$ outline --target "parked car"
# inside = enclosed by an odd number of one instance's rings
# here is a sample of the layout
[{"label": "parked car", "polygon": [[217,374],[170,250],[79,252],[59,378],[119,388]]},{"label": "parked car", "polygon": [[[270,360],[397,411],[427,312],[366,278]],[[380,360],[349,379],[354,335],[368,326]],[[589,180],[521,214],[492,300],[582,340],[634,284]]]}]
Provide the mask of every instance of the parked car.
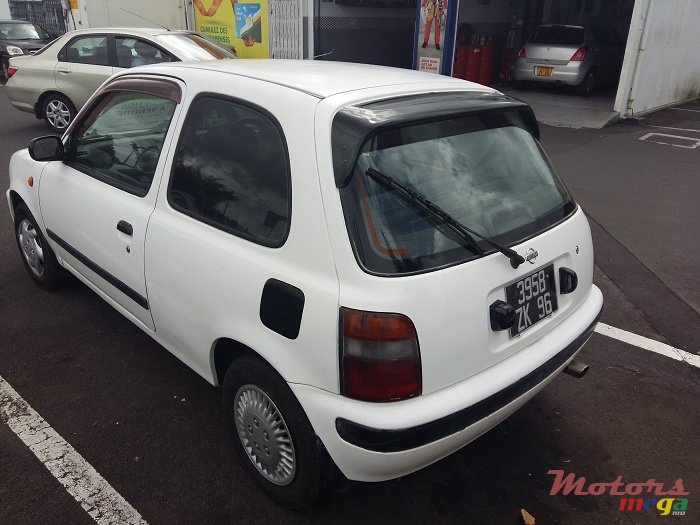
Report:
[{"label": "parked car", "polygon": [[0,74],[3,79],[8,79],[9,57],[33,54],[52,41],[51,36],[39,25],[28,21],[14,20],[0,20],[0,61],[1,65]]},{"label": "parked car", "polygon": [[615,81],[619,78],[625,50],[624,42],[615,29],[609,26],[593,26],[589,27],[550,24],[539,26],[520,50],[513,75],[519,88],[524,88],[530,83],[557,83],[576,86],[579,94],[590,96],[598,85]]},{"label": "parked car", "polygon": [[93,96],[63,136],[41,137],[11,157],[8,198],[21,258],[31,278],[44,289],[57,287],[66,269],[208,381],[221,386],[226,427],[246,469],[272,497],[293,507],[311,504],[327,480],[383,481],[409,474],[452,453],[508,417],[563,371],[584,368],[572,360],[594,330],[603,299],[593,280],[593,250],[587,218],[560,181],[538,143],[539,127],[529,106],[485,86],[427,73],[366,65],[318,61],[248,60],[147,66],[117,74]]},{"label": "parked car", "polygon": [[148,64],[166,62],[236,58],[233,52],[197,33],[186,31],[171,31],[163,29],[134,29],[105,28],[73,31],[65,34],[39,53],[29,57],[13,57],[10,61],[6,91],[10,101],[17,109],[33,113],[40,119],[44,119],[51,130],[58,133],[64,132],[79,110],[98,87],[114,73],[122,69]]}]

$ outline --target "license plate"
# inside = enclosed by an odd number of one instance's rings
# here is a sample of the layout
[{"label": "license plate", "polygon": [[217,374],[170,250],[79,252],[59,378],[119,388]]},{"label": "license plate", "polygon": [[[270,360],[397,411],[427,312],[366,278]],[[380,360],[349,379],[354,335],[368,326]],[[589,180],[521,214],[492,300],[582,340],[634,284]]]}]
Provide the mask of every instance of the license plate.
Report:
[{"label": "license plate", "polygon": [[515,323],[510,329],[510,337],[516,336],[556,311],[558,307],[553,265],[549,265],[506,287],[506,300],[515,310]]},{"label": "license plate", "polygon": [[536,67],[535,68],[535,72],[536,76],[547,77],[551,76],[553,71],[553,67],[546,67],[538,66]]}]

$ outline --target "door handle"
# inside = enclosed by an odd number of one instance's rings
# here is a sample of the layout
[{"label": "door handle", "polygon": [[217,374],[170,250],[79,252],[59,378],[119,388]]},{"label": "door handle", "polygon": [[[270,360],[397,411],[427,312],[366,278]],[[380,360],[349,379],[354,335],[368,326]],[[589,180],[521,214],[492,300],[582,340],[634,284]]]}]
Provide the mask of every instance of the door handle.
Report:
[{"label": "door handle", "polygon": [[63,73],[70,73],[71,71],[71,69],[66,67],[58,67],[57,70],[58,72]]},{"label": "door handle", "polygon": [[133,228],[131,224],[123,220],[120,220],[117,225],[117,230],[129,236],[133,236]]}]

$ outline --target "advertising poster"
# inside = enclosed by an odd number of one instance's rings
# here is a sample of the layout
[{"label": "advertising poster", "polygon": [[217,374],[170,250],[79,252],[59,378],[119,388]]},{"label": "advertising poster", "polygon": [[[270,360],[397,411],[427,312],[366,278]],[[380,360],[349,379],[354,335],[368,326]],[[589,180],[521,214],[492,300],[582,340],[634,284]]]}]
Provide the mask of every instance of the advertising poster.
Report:
[{"label": "advertising poster", "polygon": [[239,58],[269,58],[268,33],[268,11],[267,0],[242,1],[238,0],[193,0],[195,8],[195,25],[197,31],[219,42],[225,46],[233,48]]},{"label": "advertising poster", "polygon": [[414,68],[420,71],[425,71],[438,74],[451,75],[456,19],[458,8],[458,0],[419,0],[417,5],[415,46],[414,59]]}]

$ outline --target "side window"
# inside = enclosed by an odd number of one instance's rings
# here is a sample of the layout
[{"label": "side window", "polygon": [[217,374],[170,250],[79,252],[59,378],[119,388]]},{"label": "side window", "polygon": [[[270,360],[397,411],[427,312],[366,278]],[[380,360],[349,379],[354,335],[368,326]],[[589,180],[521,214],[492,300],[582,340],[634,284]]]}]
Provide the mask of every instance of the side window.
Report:
[{"label": "side window", "polygon": [[71,139],[68,162],[71,166],[106,183],[133,194],[141,196],[145,196],[150,188],[164,141],[176,103],[171,100],[148,94],[118,91],[107,93],[91,111],[77,129]]},{"label": "side window", "polygon": [[239,103],[210,97],[201,97],[193,103],[183,129],[174,164],[167,199],[175,209],[220,229],[266,246],[280,247],[286,239],[289,227],[291,193],[286,147],[283,135],[272,119],[260,111]]},{"label": "side window", "polygon": [[109,66],[109,57],[107,40],[107,36],[91,36],[87,37],[78,38],[70,42],[61,56],[62,61],[77,63]]},{"label": "side window", "polygon": [[129,68],[149,64],[154,64],[171,61],[171,56],[149,43],[139,39],[127,37],[116,37],[117,65],[122,68]]}]

